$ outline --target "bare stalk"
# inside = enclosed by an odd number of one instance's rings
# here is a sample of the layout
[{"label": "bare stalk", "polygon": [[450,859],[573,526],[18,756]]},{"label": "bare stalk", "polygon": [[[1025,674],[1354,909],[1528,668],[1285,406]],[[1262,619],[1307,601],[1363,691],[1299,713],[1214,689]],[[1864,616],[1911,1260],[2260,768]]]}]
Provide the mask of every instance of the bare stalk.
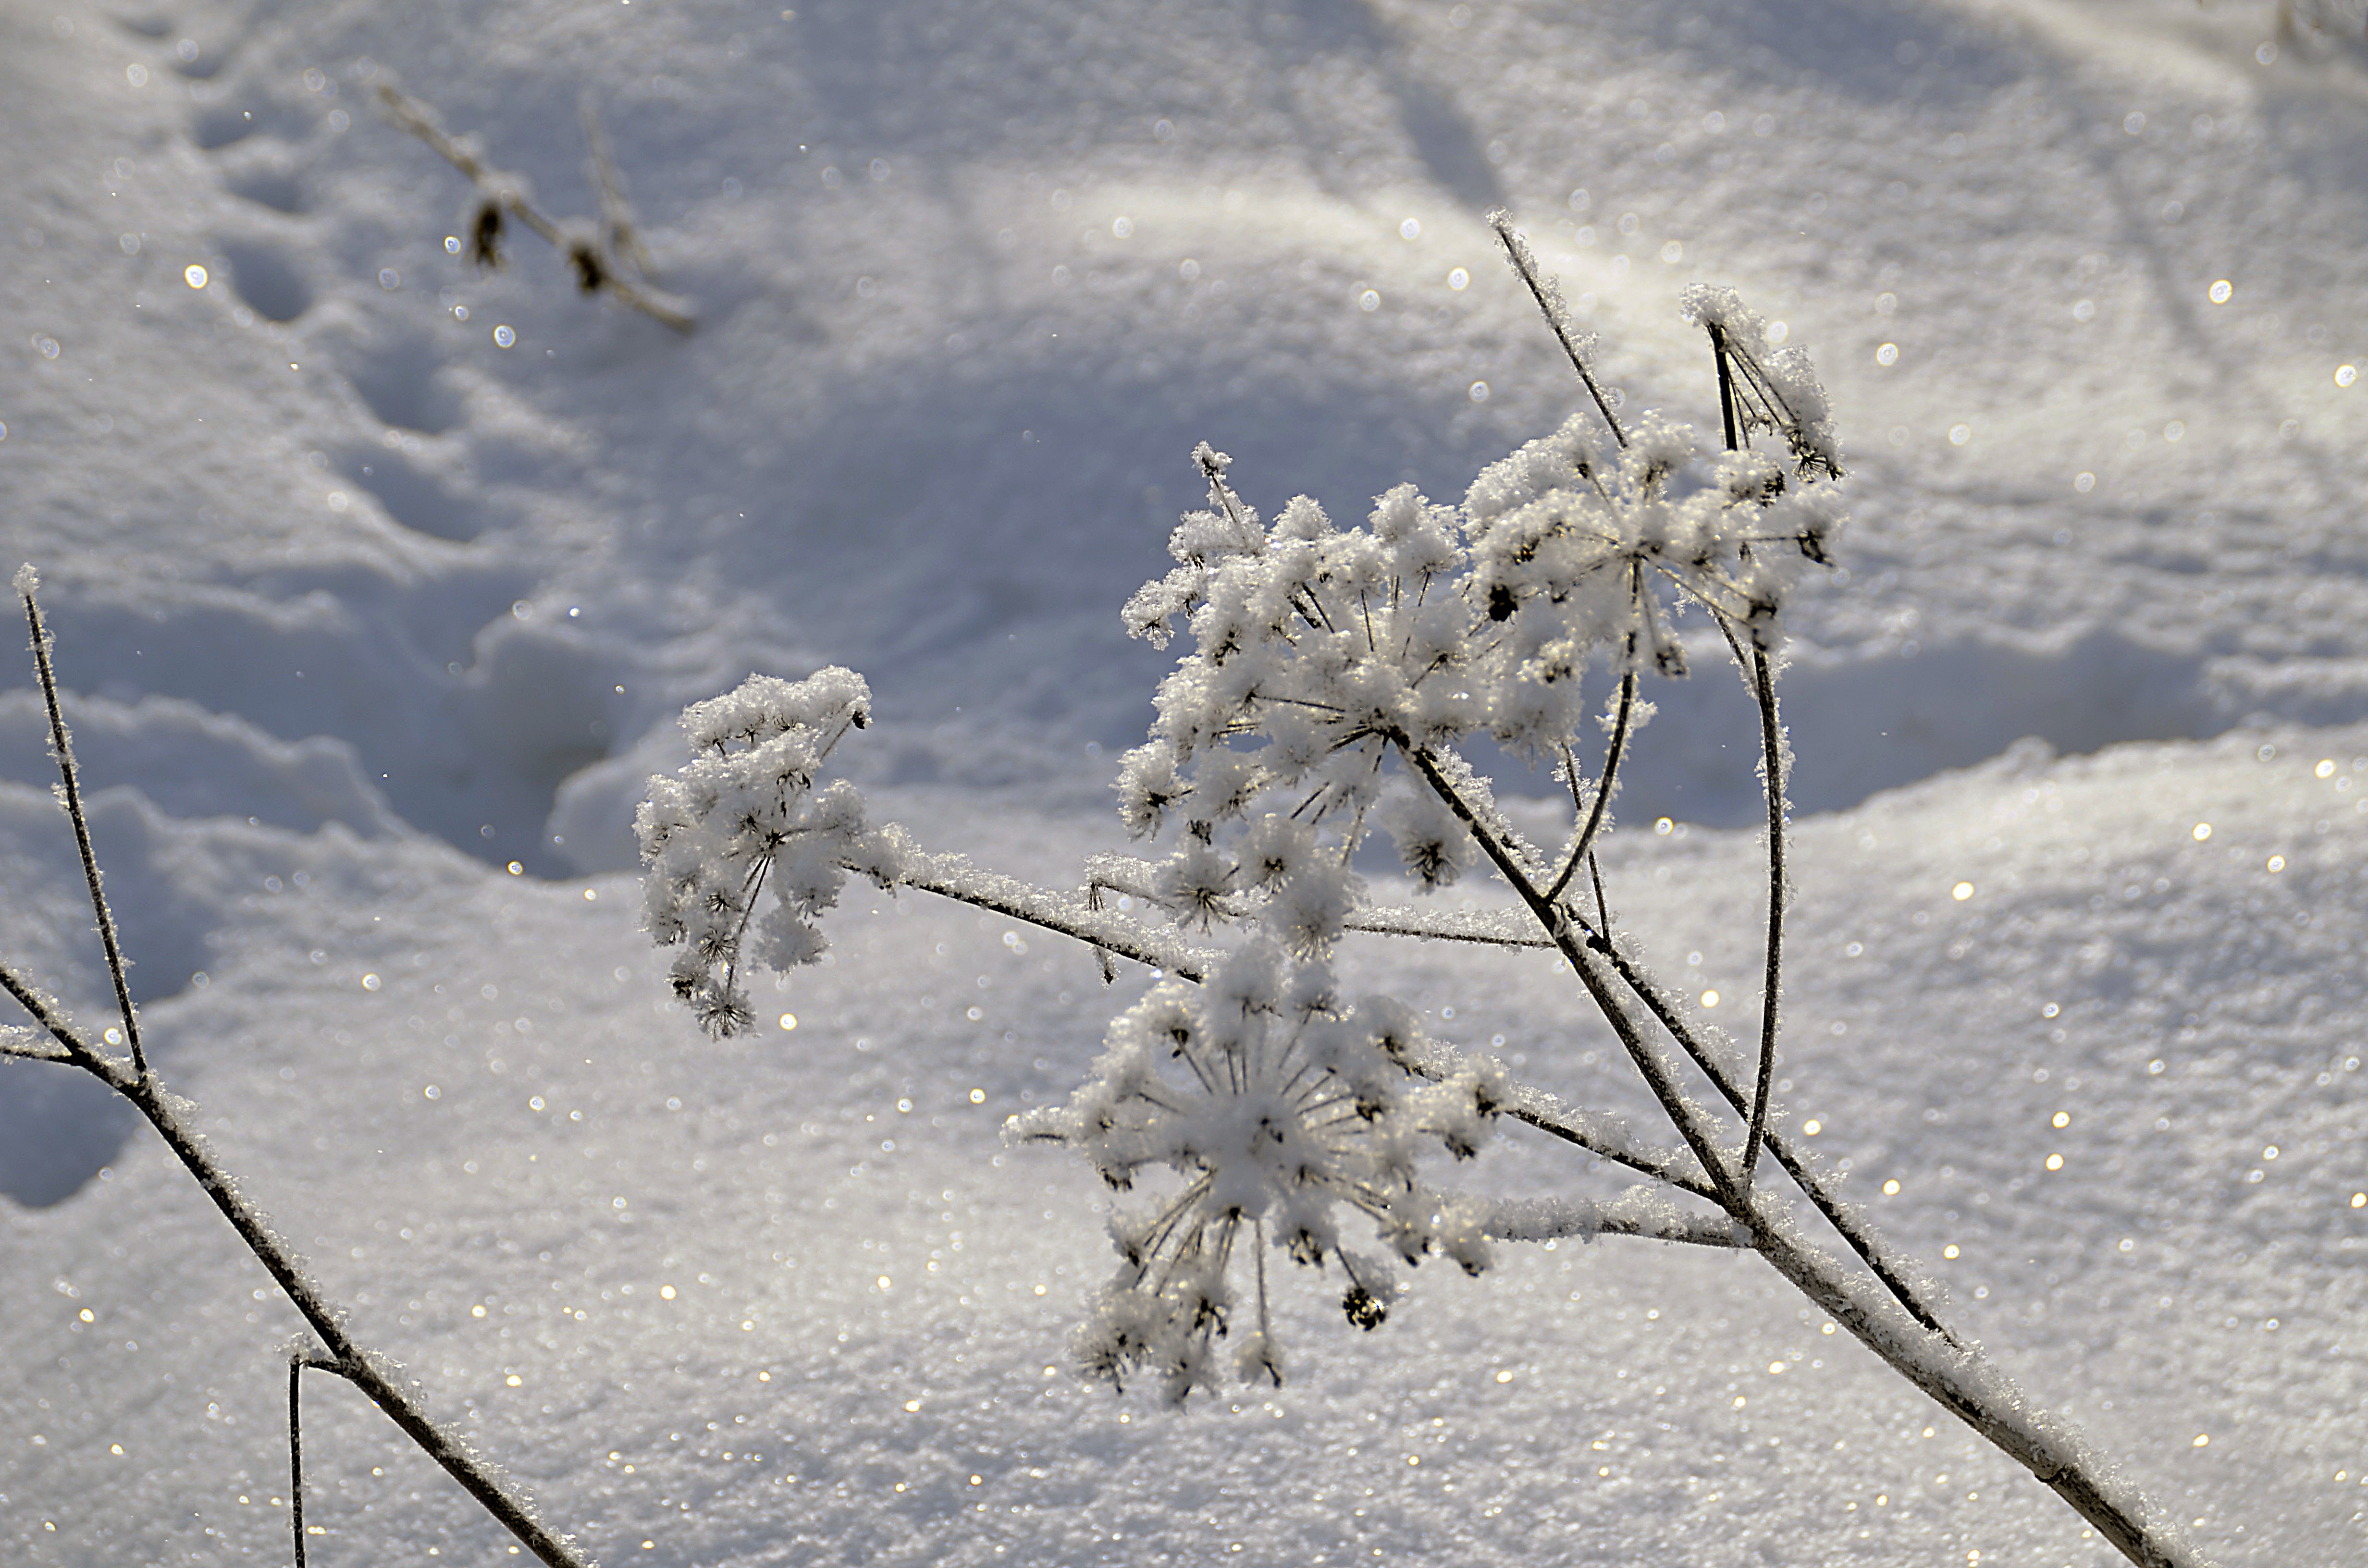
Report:
[{"label": "bare stalk", "polygon": [[1545,275],[1525,238],[1513,226],[1509,213],[1498,208],[1485,218],[1504,246],[1510,265],[1527,286],[1619,446],[1625,449],[1628,441],[1605,393],[1584,358],[1584,343],[1572,322],[1556,284]]},{"label": "bare stalk", "polygon": [[69,732],[63,720],[52,663],[52,641],[37,605],[32,574],[28,569],[19,574],[17,584],[26,613],[38,676],[49,719],[51,752],[60,772],[63,803],[71,823],[134,1068],[142,1081],[150,1076],[135,1010],[129,994],[127,968],[121,954],[118,931],[102,890],[102,880],[89,835]]},{"label": "bare stalk", "polygon": [[1707,330],[1713,347],[1719,385],[1725,449],[1731,451],[1740,449],[1742,433],[1738,428],[1734,381],[1724,327],[1713,321],[1708,324]]},{"label": "bare stalk", "polygon": [[[1193,983],[1204,981],[1218,954],[1185,945],[1119,915],[1091,906],[1090,898],[1049,892],[970,865],[964,858],[908,849],[894,883],[995,913],[1084,943],[1103,955],[1115,954]],[[1678,1155],[1633,1148],[1554,1109],[1552,1097],[1519,1085],[1504,1113],[1559,1141],[1699,1198],[1718,1202],[1718,1194],[1708,1181],[1679,1167]],[[1533,946],[1474,926],[1454,938],[1493,945]],[[1400,1064],[1418,1076],[1442,1076],[1440,1066],[1411,1058]],[[1377,911],[1383,918],[1433,919],[1416,911]],[[1362,925],[1353,916],[1349,928],[1388,932],[1384,924]]]},{"label": "bare stalk", "polygon": [[[622,302],[685,335],[694,331],[695,322],[679,301],[626,278],[604,248],[579,233],[572,234],[535,207],[525,196],[518,179],[491,166],[468,144],[446,133],[428,107],[384,82],[378,88],[378,99],[393,122],[427,144],[473,182],[490,207],[514,216],[569,260],[585,292],[607,291]],[[629,222],[620,232],[611,218],[609,229],[638,251]],[[604,212],[612,199],[613,187],[602,182]],[[605,167],[604,140],[596,154]]]},{"label": "bare stalk", "polygon": [[306,1546],[303,1510],[304,1489],[302,1443],[301,1376],[305,1358],[293,1354],[289,1360],[287,1399],[288,1410],[290,1483],[290,1500],[294,1568],[306,1568]]},{"label": "bare stalk", "polygon": [[[1630,660],[1623,671],[1613,727],[1600,779],[1589,812],[1573,841],[1562,869],[1543,896],[1551,903],[1557,901],[1580,864],[1591,855],[1617,782],[1618,771],[1631,730],[1637,679],[1634,661],[1634,635],[1630,639]],[[1575,774],[1570,782],[1576,791],[1577,782]]]},{"label": "bare stalk", "polygon": [[644,278],[655,274],[655,267],[641,240],[635,220],[609,152],[609,146],[587,88],[579,100],[579,115],[587,147],[588,160],[598,195],[604,242],[612,254],[621,257]]},{"label": "bare stalk", "polygon": [[[1763,1142],[1793,1181],[1913,1318],[1934,1333],[1949,1333],[1867,1230],[1827,1187],[1778,1128],[1772,1125],[1762,1128]],[[1746,1108],[1740,1092],[1672,999],[1614,945],[1605,956],[1622,983],[1641,1001],[1739,1115]]]},{"label": "bare stalk", "polygon": [[[1782,729],[1768,649],[1756,637],[1746,672],[1759,713],[1763,756],[1763,780],[1768,817],[1770,883],[1764,961],[1761,1027],[1757,1081],[1744,1152],[1743,1173],[1747,1186],[1752,1181],[1767,1119],[1779,1016],[1783,903],[1785,896],[1785,812],[1786,800]],[[1719,322],[1706,323],[1718,378],[1725,449],[1737,451],[1748,431],[1749,420],[1738,418],[1737,395],[1726,332]],[[1741,647],[1723,615],[1718,622],[1740,665],[1746,665]]]},{"label": "bare stalk", "polygon": [[1393,737],[1408,764],[1464,825],[1507,882],[1520,895],[1583,983],[1671,1122],[1711,1180],[1716,1201],[1734,1214],[1741,1197],[1720,1158],[1713,1132],[1702,1110],[1679,1086],[1614,988],[1584,947],[1565,912],[1543,898],[1511,849],[1485,822],[1442,772],[1430,754],[1400,737]]},{"label": "bare stalk", "polygon": [[[1462,797],[1428,753],[1395,737],[1401,755],[1456,815],[1538,920],[1635,1061],[1656,1097],[1711,1176],[1720,1204],[1780,1274],[1899,1373],[2055,1492],[2139,1568],[2179,1568],[2196,1560],[2171,1522],[2152,1517],[2144,1498],[2111,1481],[2106,1468],[2066,1425],[2033,1412],[2032,1402],[1970,1347],[1900,1300],[1856,1288],[1830,1259],[1795,1234],[1781,1211],[1764,1203],[1740,1176],[1718,1162],[1701,1109],[1683,1095],[1643,1038],[1620,993],[1621,978],[1577,932],[1566,910],[1544,899],[1510,850]],[[1710,1073],[1732,1105],[1738,1098],[1719,1073]],[[1605,936],[1600,946],[1616,959],[1616,949]]]},{"label": "bare stalk", "polygon": [[[333,1369],[364,1392],[420,1448],[550,1568],[589,1568],[590,1560],[535,1517],[530,1506],[458,1436],[443,1429],[398,1380],[394,1365],[361,1345],[263,1214],[245,1200],[200,1136],[183,1119],[188,1102],[176,1100],[152,1074],[143,1077],[100,1052],[51,1009],[28,1004],[38,1020],[60,1041],[71,1064],[93,1074],[128,1100],[149,1121],[329,1351]],[[38,998],[19,977],[0,969],[0,984],[22,1003]]]},{"label": "bare stalk", "polygon": [[1760,714],[1769,837],[1769,890],[1763,980],[1763,1002],[1757,1081],[1742,1161],[1742,1179],[1747,1187],[1751,1184],[1768,1118],[1780,1005],[1783,908],[1786,892],[1785,785],[1782,733],[1770,660],[1765,648],[1754,647],[1751,666],[1752,682]]}]

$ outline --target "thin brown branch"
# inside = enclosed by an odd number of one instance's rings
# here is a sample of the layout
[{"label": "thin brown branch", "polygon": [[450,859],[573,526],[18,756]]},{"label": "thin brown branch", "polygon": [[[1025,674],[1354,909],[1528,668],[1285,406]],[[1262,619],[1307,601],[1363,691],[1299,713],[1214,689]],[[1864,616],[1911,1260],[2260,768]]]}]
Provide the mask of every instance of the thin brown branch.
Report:
[{"label": "thin brown branch", "polygon": [[1786,894],[1786,793],[1782,737],[1770,656],[1764,649],[1753,649],[1751,676],[1760,715],[1769,843],[1769,888],[1764,960],[1762,1012],[1757,1080],[1742,1162],[1742,1178],[1747,1187],[1752,1182],[1759,1151],[1768,1119],[1780,1008],[1784,903]]},{"label": "thin brown branch", "polygon": [[1625,449],[1628,440],[1605,393],[1585,360],[1583,347],[1556,285],[1546,277],[1526,240],[1513,226],[1510,214],[1501,209],[1489,212],[1485,220],[1497,235],[1511,267],[1525,283],[1619,446]]},{"label": "thin brown branch", "polygon": [[101,875],[91,840],[69,731],[64,722],[52,664],[52,642],[37,603],[36,582],[29,567],[19,573],[16,585],[27,617],[39,680],[50,725],[51,752],[60,772],[63,802],[70,819],[134,1069],[143,1080],[149,1074],[136,1013],[129,991],[127,971],[116,926],[103,892]]},{"label": "thin brown branch", "polygon": [[[1619,768],[1631,731],[1637,680],[1634,659],[1634,637],[1631,633],[1629,656],[1624,665],[1614,721],[1604,766],[1590,811],[1574,839],[1560,872],[1543,895],[1549,903],[1557,902],[1579,865],[1591,855],[1617,783]],[[1575,775],[1571,781],[1574,791],[1577,786]]]},{"label": "thin brown branch", "polygon": [[488,203],[514,216],[569,260],[586,291],[606,290],[623,303],[687,335],[697,324],[681,301],[627,278],[610,256],[579,235],[573,235],[529,201],[518,179],[489,165],[468,143],[445,133],[429,107],[383,82],[378,88],[379,100],[392,120],[427,144],[473,183]]}]

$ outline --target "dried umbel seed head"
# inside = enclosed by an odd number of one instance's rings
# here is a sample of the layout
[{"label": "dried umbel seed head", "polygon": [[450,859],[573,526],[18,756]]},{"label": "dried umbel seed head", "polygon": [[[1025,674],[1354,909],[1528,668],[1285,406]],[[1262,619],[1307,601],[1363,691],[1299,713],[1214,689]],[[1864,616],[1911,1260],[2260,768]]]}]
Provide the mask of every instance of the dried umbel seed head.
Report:
[{"label": "dried umbel seed head", "polygon": [[658,944],[684,948],[671,972],[674,988],[712,1036],[729,1036],[749,1028],[754,1012],[740,981],[746,957],[778,971],[818,960],[826,947],[817,921],[835,903],[850,869],[887,882],[900,860],[899,838],[867,829],[861,794],[845,780],[817,788],[818,771],[840,738],[868,722],[869,689],[854,672],[830,667],[797,683],[755,676],[732,693],[691,707],[682,717],[693,759],[675,775],[655,778],[636,820],[645,876],[645,925]]},{"label": "dried umbel seed head", "polygon": [[469,224],[468,255],[480,271],[500,268],[505,263],[502,246],[506,224],[505,215],[499,202],[489,199],[479,203]]},{"label": "dried umbel seed head", "polygon": [[[1470,1063],[1420,1075],[1401,1060],[1416,1021],[1408,1009],[1384,999],[1347,1006],[1324,964],[1292,960],[1275,940],[1253,937],[1197,987],[1170,980],[1113,1022],[1092,1075],[1067,1104],[1014,1119],[1008,1131],[1016,1141],[1060,1142],[1087,1160],[1113,1190],[1167,1187],[1113,1212],[1110,1234],[1122,1262],[1077,1340],[1077,1359],[1089,1375],[1122,1387],[1130,1377],[1150,1377],[1171,1403],[1222,1386],[1225,1358],[1242,1381],[1281,1383],[1284,1373],[1268,1297],[1269,1248],[1300,1265],[1345,1275],[1349,1322],[1377,1327],[1396,1290],[1395,1267],[1439,1254],[1476,1273],[1488,1260],[1477,1210],[1427,1185],[1417,1162],[1431,1152],[1474,1153],[1503,1094],[1492,1066]],[[1365,1223],[1378,1249],[1369,1256],[1351,1244]],[[1218,1338],[1234,1347],[1229,1358],[1215,1355]]]},{"label": "dried umbel seed head", "polygon": [[572,243],[568,248],[567,258],[575,274],[580,291],[588,294],[598,292],[609,279],[609,269],[598,248],[589,241],[579,238]]}]

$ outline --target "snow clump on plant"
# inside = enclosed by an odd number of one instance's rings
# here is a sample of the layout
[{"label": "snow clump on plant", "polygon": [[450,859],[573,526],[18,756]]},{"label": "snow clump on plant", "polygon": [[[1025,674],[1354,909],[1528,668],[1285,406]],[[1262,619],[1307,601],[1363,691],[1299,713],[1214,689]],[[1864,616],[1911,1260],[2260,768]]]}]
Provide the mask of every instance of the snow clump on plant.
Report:
[{"label": "snow clump on plant", "polygon": [[654,778],[635,821],[644,867],[645,925],[657,944],[685,949],[671,967],[671,985],[711,1036],[728,1036],[749,1027],[753,1013],[739,976],[745,955],[778,971],[814,961],[826,949],[817,918],[835,904],[850,867],[886,879],[897,852],[893,835],[867,831],[862,795],[846,780],[815,790],[816,773],[847,730],[868,725],[870,695],[862,676],[831,666],[796,683],[757,675],[725,695],[693,705],[681,717],[694,756],[676,775]]}]

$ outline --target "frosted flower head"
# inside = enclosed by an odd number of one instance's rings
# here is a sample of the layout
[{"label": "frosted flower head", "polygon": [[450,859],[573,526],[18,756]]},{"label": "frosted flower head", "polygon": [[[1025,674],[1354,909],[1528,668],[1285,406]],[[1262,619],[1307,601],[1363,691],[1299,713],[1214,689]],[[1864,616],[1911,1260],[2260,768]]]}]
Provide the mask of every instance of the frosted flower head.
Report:
[{"label": "frosted flower head", "polygon": [[1117,786],[1122,820],[1139,835],[1182,829],[1167,887],[1197,926],[1265,911],[1289,918],[1281,938],[1311,956],[1326,949],[1347,882],[1327,887],[1303,853],[1296,876],[1245,840],[1273,814],[1316,831],[1329,856],[1344,868],[1371,824],[1390,826],[1406,868],[1428,888],[1452,881],[1470,861],[1435,813],[1392,799],[1396,754],[1417,748],[1442,756],[1476,733],[1528,756],[1559,759],[1595,720],[1591,668],[1683,676],[1689,665],[1678,618],[1701,614],[1740,645],[1770,652],[1781,642],[1781,615],[1804,562],[1822,562],[1839,520],[1831,481],[1840,474],[1822,392],[1800,351],[1770,349],[1759,320],[1728,294],[1697,291],[1688,308],[1714,324],[1744,416],[1739,434],[1781,429],[1790,460],[1704,440],[1690,426],[1647,414],[1617,447],[1598,447],[1585,414],[1483,470],[1459,507],[1437,505],[1405,484],[1378,496],[1363,526],[1341,528],[1310,498],[1292,499],[1269,528],[1229,484],[1230,460],[1204,445],[1193,454],[1210,490],[1208,506],[1185,517],[1169,541],[1176,568],[1133,597],[1124,616],[1131,631],[1164,647],[1181,625],[1192,642],[1158,689],[1150,740],[1123,759]]},{"label": "frosted flower head", "polygon": [[672,986],[712,1036],[735,1034],[753,1021],[740,971],[747,959],[778,971],[816,960],[826,948],[816,919],[835,903],[849,867],[884,876],[896,851],[894,840],[866,831],[861,794],[844,780],[816,789],[821,765],[848,729],[868,723],[869,688],[855,673],[833,666],[798,682],[753,676],[734,692],[689,708],[681,719],[694,756],[675,776],[655,778],[635,819],[645,875],[644,924],[657,944],[685,949],[671,969]]},{"label": "frosted flower head", "polygon": [[1748,447],[1754,432],[1764,432],[1782,439],[1802,479],[1844,477],[1827,395],[1804,350],[1797,346],[1778,347],[1769,340],[1767,323],[1731,289],[1698,284],[1688,287],[1679,298],[1682,314],[1709,333],[1720,366],[1725,396],[1733,405],[1739,442]]},{"label": "frosted flower head", "polygon": [[[1083,1369],[1122,1388],[1131,1378],[1150,1379],[1171,1403],[1221,1386],[1228,1366],[1242,1381],[1281,1383],[1285,1374],[1268,1296],[1268,1253],[1337,1277],[1344,1315],[1363,1329],[1380,1325],[1397,1290],[1395,1266],[1442,1253],[1476,1274],[1488,1258],[1474,1213],[1425,1186],[1418,1162],[1441,1147],[1462,1157],[1476,1153],[1503,1093],[1493,1069],[1471,1068],[1437,1082],[1412,1075],[1406,1065],[1422,1042],[1412,1014],[1386,1000],[1345,1006],[1324,965],[1294,963],[1271,944],[1254,943],[1235,953],[1201,987],[1167,981],[1111,1024],[1103,1055],[1068,1104],[1013,1119],[1011,1137],[1064,1143],[1087,1159],[1113,1189],[1160,1189],[1113,1215],[1110,1234],[1121,1262],[1076,1342]],[[1353,1250],[1360,1235],[1379,1247],[1374,1256]]]},{"label": "frosted flower head", "polygon": [[1803,562],[1827,560],[1826,542],[1839,525],[1830,485],[1810,485],[1759,453],[1744,450],[1705,454],[1692,428],[1648,414],[1608,460],[1591,448],[1580,415],[1481,473],[1463,508],[1473,568],[1464,595],[1488,626],[1476,631],[1474,655],[1482,687],[1491,695],[1490,728],[1497,740],[1532,754],[1549,755],[1583,722],[1578,677],[1598,655],[1622,669],[1682,677],[1689,665],[1674,619],[1687,611],[1703,611],[1738,640],[1767,651],[1778,645],[1780,615]]}]

